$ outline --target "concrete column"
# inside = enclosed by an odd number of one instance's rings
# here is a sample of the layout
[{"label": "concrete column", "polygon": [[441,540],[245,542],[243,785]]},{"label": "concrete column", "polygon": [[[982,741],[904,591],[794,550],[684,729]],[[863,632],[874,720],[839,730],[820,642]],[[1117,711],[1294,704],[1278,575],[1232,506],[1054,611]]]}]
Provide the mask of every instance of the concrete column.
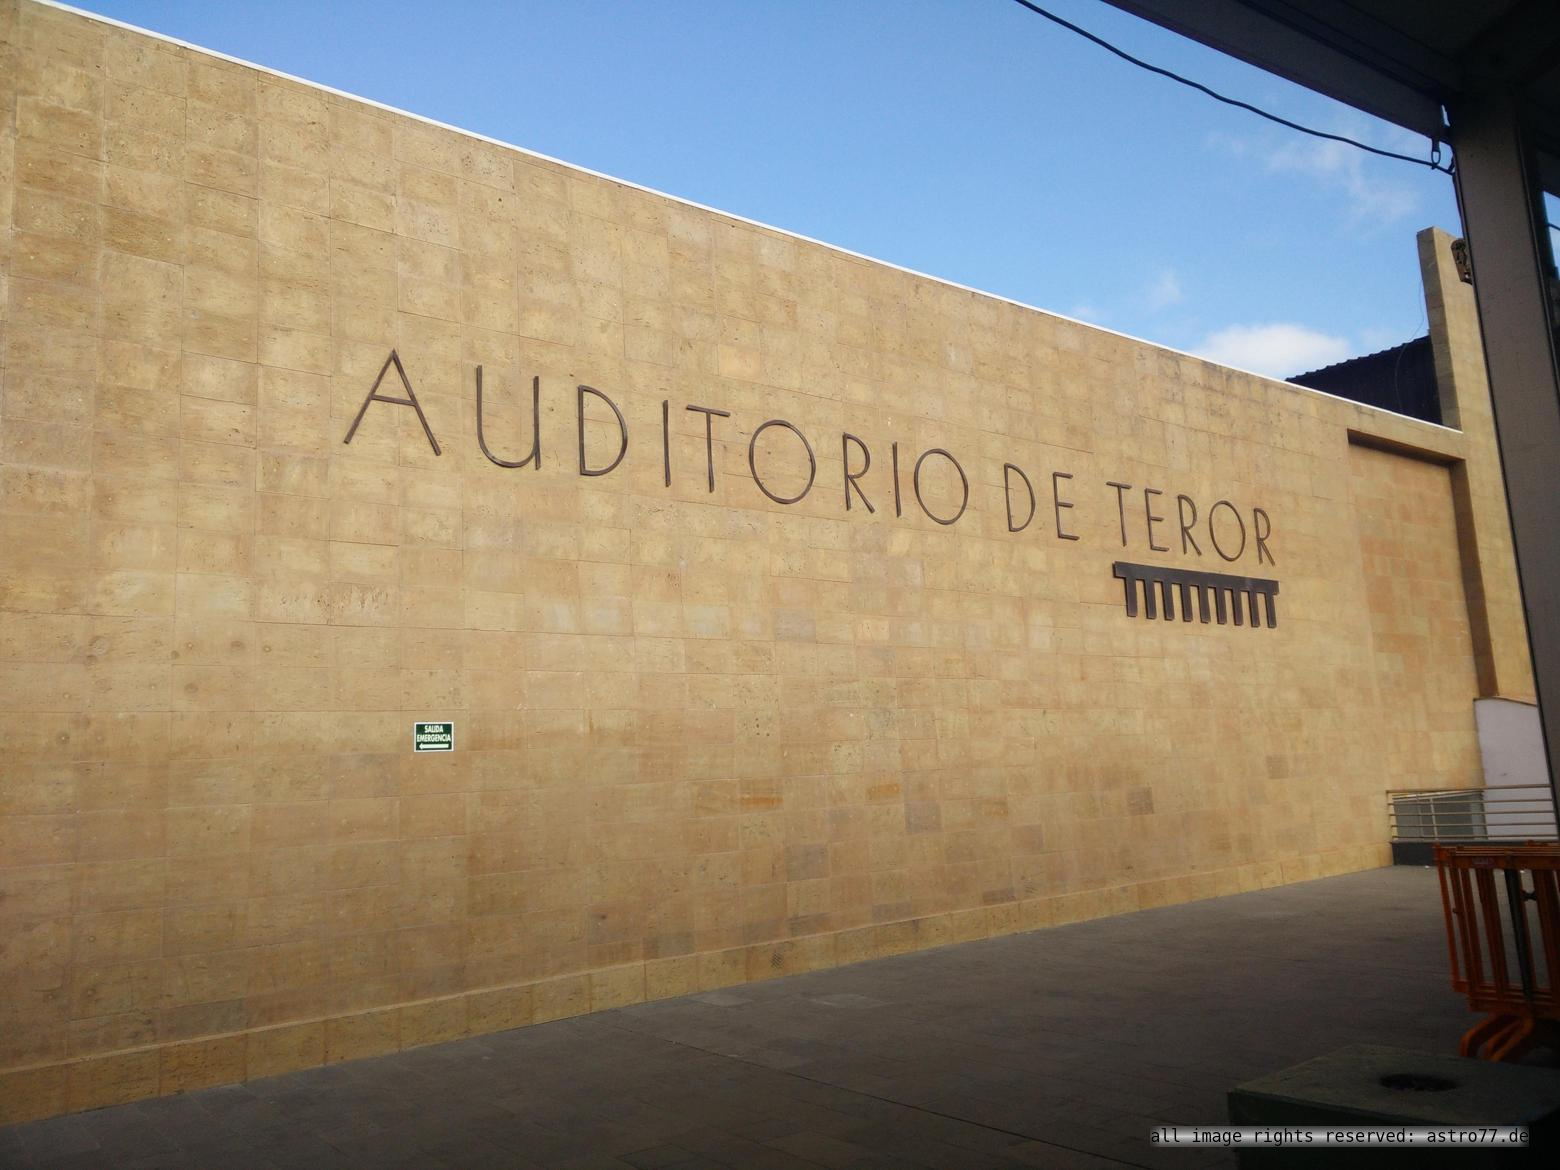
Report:
[{"label": "concrete column", "polygon": [[1470,257],[1523,596],[1539,709],[1544,729],[1551,791],[1560,792],[1556,750],[1560,748],[1560,384],[1548,298],[1550,261],[1535,180],[1512,101],[1501,93],[1467,99],[1450,111],[1457,158],[1457,185]]},{"label": "concrete column", "polygon": [[1431,342],[1443,421],[1464,433],[1466,458],[1450,466],[1467,605],[1481,698],[1502,698],[1531,704],[1535,698],[1526,622],[1514,553],[1513,538],[1473,286],[1461,280],[1452,252],[1453,236],[1432,227],[1417,236]]}]

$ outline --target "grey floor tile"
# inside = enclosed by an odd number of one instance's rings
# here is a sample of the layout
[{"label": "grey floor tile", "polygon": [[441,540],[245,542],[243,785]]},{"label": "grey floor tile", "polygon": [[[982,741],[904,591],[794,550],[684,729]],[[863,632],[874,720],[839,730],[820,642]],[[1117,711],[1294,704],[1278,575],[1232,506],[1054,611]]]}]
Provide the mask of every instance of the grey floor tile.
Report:
[{"label": "grey floor tile", "polygon": [[83,1116],[69,1116],[38,1122],[24,1128],[21,1134],[21,1145],[25,1156],[37,1163],[49,1163],[80,1154],[99,1153],[102,1149],[99,1139]]},{"label": "grey floor tile", "polygon": [[708,1168],[882,1170],[1037,1166],[1092,1170],[1128,1165],[1194,1169],[1231,1164],[1221,1151],[1153,1150],[1146,1141],[1151,1124],[1222,1123],[1229,1087],[1348,1043],[1364,1041],[1450,1053],[1471,1018],[1445,979],[1443,929],[1434,872],[1395,868],[979,942],[649,1004],[388,1056],[0,1130],[0,1170],[398,1170],[538,1170],[704,1170]]}]

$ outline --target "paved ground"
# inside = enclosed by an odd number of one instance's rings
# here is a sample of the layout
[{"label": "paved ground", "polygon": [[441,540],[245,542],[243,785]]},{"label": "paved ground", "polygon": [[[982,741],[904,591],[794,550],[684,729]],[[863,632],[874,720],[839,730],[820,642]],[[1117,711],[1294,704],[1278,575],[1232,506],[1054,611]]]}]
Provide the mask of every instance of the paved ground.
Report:
[{"label": "paved ground", "polygon": [[1154,1123],[1223,1123],[1227,1088],[1351,1042],[1369,1042],[1448,1053],[1471,1018],[1448,984],[1439,899],[1433,872],[1399,867],[926,952],[522,1029],[379,1058],[0,1130],[0,1167],[232,1170],[415,1168],[598,1170],[662,1167],[810,1168],[1191,1167],[1228,1164],[1218,1153],[1150,1148],[1146,1133]]}]

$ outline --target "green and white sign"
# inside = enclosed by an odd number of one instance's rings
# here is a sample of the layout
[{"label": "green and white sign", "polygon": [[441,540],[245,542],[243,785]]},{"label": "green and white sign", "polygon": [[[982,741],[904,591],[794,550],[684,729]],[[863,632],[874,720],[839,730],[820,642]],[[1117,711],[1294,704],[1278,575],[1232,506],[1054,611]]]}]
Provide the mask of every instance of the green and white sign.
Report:
[{"label": "green and white sign", "polygon": [[448,752],[454,750],[454,722],[415,722],[414,727],[414,752]]}]

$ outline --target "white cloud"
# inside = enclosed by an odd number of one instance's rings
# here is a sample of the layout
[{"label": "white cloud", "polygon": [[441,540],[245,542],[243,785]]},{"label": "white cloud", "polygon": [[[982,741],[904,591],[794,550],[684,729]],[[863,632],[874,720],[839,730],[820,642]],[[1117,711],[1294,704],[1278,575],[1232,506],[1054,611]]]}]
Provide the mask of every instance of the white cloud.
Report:
[{"label": "white cloud", "polygon": [[1088,303],[1079,303],[1071,307],[1065,315],[1076,320],[1099,324],[1107,315],[1095,305]]},{"label": "white cloud", "polygon": [[1289,142],[1266,155],[1266,167],[1271,172],[1292,172],[1307,175],[1323,185],[1340,191],[1348,198],[1351,221],[1359,225],[1378,226],[1393,223],[1414,212],[1418,205],[1417,194],[1408,186],[1366,174],[1366,154],[1354,146],[1329,140],[1301,139]]},{"label": "white cloud", "polygon": [[[1260,161],[1269,173],[1302,175],[1345,198],[1351,225],[1363,228],[1384,227],[1416,212],[1420,202],[1414,190],[1405,184],[1377,176],[1377,161],[1356,147],[1341,142],[1303,137],[1289,138],[1281,144],[1215,132],[1206,137],[1206,146],[1240,158],[1250,158]],[[1390,127],[1395,132],[1387,136],[1389,148],[1412,155],[1425,148],[1422,139]],[[1353,124],[1342,131],[1363,140],[1364,128]]]},{"label": "white cloud", "polygon": [[1163,269],[1147,289],[1145,295],[1145,300],[1149,308],[1154,311],[1159,311],[1180,303],[1184,298],[1184,293],[1178,278],[1172,269]]},{"label": "white cloud", "polygon": [[1213,332],[1194,348],[1195,352],[1215,362],[1280,378],[1285,378],[1338,362],[1350,356],[1352,346],[1347,339],[1291,323],[1273,323],[1257,325],[1235,325]]}]

